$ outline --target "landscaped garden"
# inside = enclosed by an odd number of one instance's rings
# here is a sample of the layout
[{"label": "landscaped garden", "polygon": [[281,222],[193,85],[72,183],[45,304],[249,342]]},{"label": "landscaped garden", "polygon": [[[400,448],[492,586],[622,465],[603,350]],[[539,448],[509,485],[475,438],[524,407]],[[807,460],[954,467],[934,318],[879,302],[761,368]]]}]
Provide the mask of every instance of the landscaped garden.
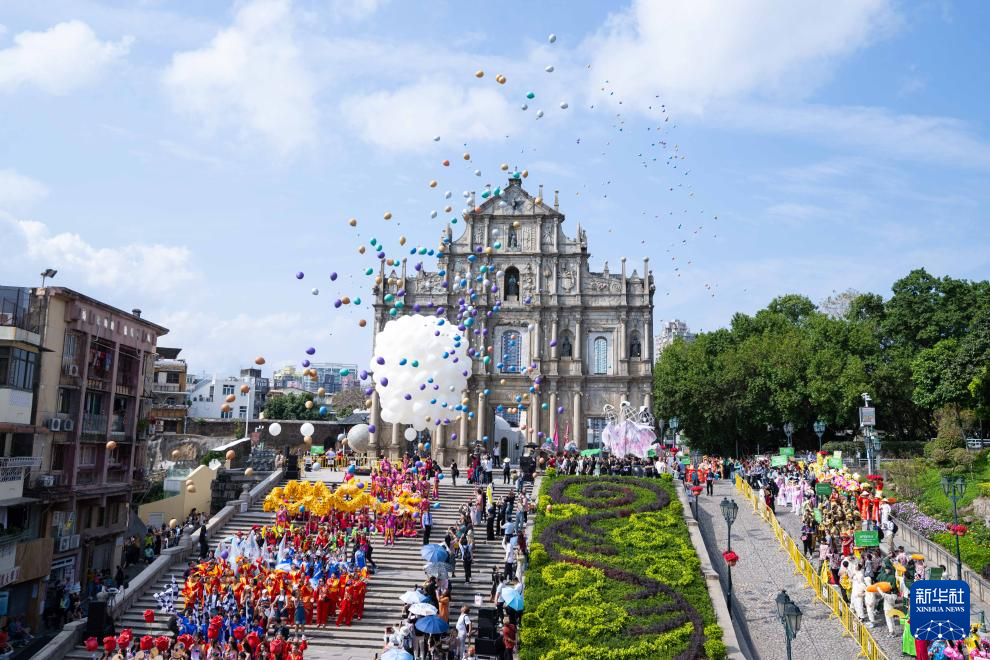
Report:
[{"label": "landscaped garden", "polygon": [[667,475],[661,479],[602,476],[547,477],[543,480],[526,584],[526,609],[521,630],[521,657],[525,660],[547,659],[628,660],[647,658],[725,658],[725,648],[695,550],[691,544],[673,482]]}]

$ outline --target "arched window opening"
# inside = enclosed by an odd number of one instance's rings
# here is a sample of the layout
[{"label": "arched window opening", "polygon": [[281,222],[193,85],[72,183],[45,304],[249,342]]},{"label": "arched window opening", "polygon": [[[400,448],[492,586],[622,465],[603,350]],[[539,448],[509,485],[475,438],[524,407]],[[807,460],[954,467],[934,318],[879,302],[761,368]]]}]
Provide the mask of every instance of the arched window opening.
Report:
[{"label": "arched window opening", "polygon": [[599,337],[595,339],[593,346],[594,348],[594,374],[607,374],[607,361],[608,341],[603,337]]},{"label": "arched window opening", "polygon": [[632,358],[640,358],[642,354],[642,350],[640,338],[638,331],[633,331],[630,336],[629,357]]}]

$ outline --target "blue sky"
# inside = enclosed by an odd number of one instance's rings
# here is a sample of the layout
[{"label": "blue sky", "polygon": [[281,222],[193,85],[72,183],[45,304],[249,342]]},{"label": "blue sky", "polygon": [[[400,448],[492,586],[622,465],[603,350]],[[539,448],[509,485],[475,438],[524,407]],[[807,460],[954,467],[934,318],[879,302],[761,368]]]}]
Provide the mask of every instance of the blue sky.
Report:
[{"label": "blue sky", "polygon": [[982,31],[990,16],[986,3],[860,1],[823,3],[753,1],[416,3],[382,0],[250,0],[232,3],[7,0],[0,11],[0,189],[1,283],[35,285],[46,266],[60,270],[56,282],[144,313],[172,330],[162,344],[182,346],[195,371],[229,371],[261,354],[274,364],[303,359],[306,346],[317,346],[317,359],[364,363],[372,338],[357,320],[372,317],[370,306],[333,308],[335,297],[368,297],[370,254],[359,255],[356,246],[376,236],[398,257],[400,234],[412,245],[434,246],[443,225],[463,206],[462,192],[504,183],[501,163],[528,170],[527,188],[558,189],[569,235],[578,221],[588,232],[594,270],[628,256],[632,270],[649,255],[657,284],[656,319],[682,318],[697,330],[724,326],[736,311],[754,312],[776,295],[800,291],[816,301],[846,288],[887,294],[892,281],[919,265],[939,274],[985,279],[990,261],[988,96],[990,48]]}]

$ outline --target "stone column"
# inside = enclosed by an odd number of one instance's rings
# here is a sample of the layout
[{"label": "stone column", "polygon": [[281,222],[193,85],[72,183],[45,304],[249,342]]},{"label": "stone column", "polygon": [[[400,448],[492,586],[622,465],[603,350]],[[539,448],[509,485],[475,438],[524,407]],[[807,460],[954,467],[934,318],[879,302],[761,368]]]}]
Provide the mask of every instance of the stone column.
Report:
[{"label": "stone column", "polygon": [[553,361],[558,359],[558,347],[556,344],[558,337],[559,323],[558,319],[555,315],[552,320],[551,331],[551,342],[550,357]]},{"label": "stone column", "polygon": [[441,424],[434,427],[433,438],[431,455],[442,464],[446,459],[446,442],[447,430],[445,425]]},{"label": "stone column", "polygon": [[537,435],[540,430],[540,397],[538,392],[530,393],[530,408],[533,412],[532,419],[530,425],[532,437],[532,442],[539,443]]},{"label": "stone column", "polygon": [[486,401],[483,393],[479,392],[476,415],[477,427],[477,435],[476,439],[480,441],[486,434],[486,416],[485,412],[486,408]]},{"label": "stone column", "polygon": [[465,410],[461,415],[460,419],[458,445],[457,450],[457,458],[459,463],[464,463],[469,452],[468,445],[468,436],[469,430],[467,413]]},{"label": "stone column", "polygon": [[400,429],[400,424],[394,422],[391,426],[391,443],[389,451],[390,458],[393,460],[398,459],[401,453],[400,436],[401,438]]},{"label": "stone column", "polygon": [[[626,346],[627,340],[627,325],[626,318],[623,316],[620,320],[618,336],[616,344],[618,353],[616,363],[617,368],[616,373],[623,375],[628,375],[628,367],[627,363],[628,353]],[[620,368],[625,365],[625,369]]]},{"label": "stone column", "polygon": [[371,400],[372,402],[371,407],[370,422],[375,428],[375,433],[371,434],[369,451],[377,457],[379,451],[384,449],[383,443],[379,441],[384,435],[382,427],[380,399],[376,389],[372,394]]},{"label": "stone column", "polygon": [[579,448],[583,448],[586,443],[584,436],[584,430],[581,426],[581,396],[580,392],[575,392],[573,396],[572,405],[572,422],[571,439],[575,441]]},{"label": "stone column", "polygon": [[549,424],[547,432],[551,437],[557,428],[557,392],[551,392],[549,396],[549,405],[550,409],[549,416]]},{"label": "stone column", "polygon": [[579,316],[575,321],[575,335],[572,348],[573,350],[573,358],[579,365],[579,374],[584,374],[583,358],[584,336],[582,332],[582,321]]}]

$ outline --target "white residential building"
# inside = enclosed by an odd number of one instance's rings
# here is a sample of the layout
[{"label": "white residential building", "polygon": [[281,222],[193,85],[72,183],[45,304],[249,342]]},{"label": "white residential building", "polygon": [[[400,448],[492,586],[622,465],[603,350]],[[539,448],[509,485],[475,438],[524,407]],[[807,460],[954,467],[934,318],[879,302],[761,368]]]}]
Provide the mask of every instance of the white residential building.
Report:
[{"label": "white residential building", "polygon": [[[260,369],[241,369],[241,376],[191,376],[187,387],[189,404],[188,419],[258,419],[264,407],[270,388],[269,379],[261,377]],[[229,404],[229,410],[223,409],[229,395],[235,398]],[[242,385],[248,385],[247,392],[242,391]]]},{"label": "white residential building", "polygon": [[673,343],[675,339],[682,338],[686,341],[692,341],[696,335],[690,331],[686,323],[678,319],[674,319],[661,323],[659,333],[654,337],[655,355],[659,355],[662,350]]}]

